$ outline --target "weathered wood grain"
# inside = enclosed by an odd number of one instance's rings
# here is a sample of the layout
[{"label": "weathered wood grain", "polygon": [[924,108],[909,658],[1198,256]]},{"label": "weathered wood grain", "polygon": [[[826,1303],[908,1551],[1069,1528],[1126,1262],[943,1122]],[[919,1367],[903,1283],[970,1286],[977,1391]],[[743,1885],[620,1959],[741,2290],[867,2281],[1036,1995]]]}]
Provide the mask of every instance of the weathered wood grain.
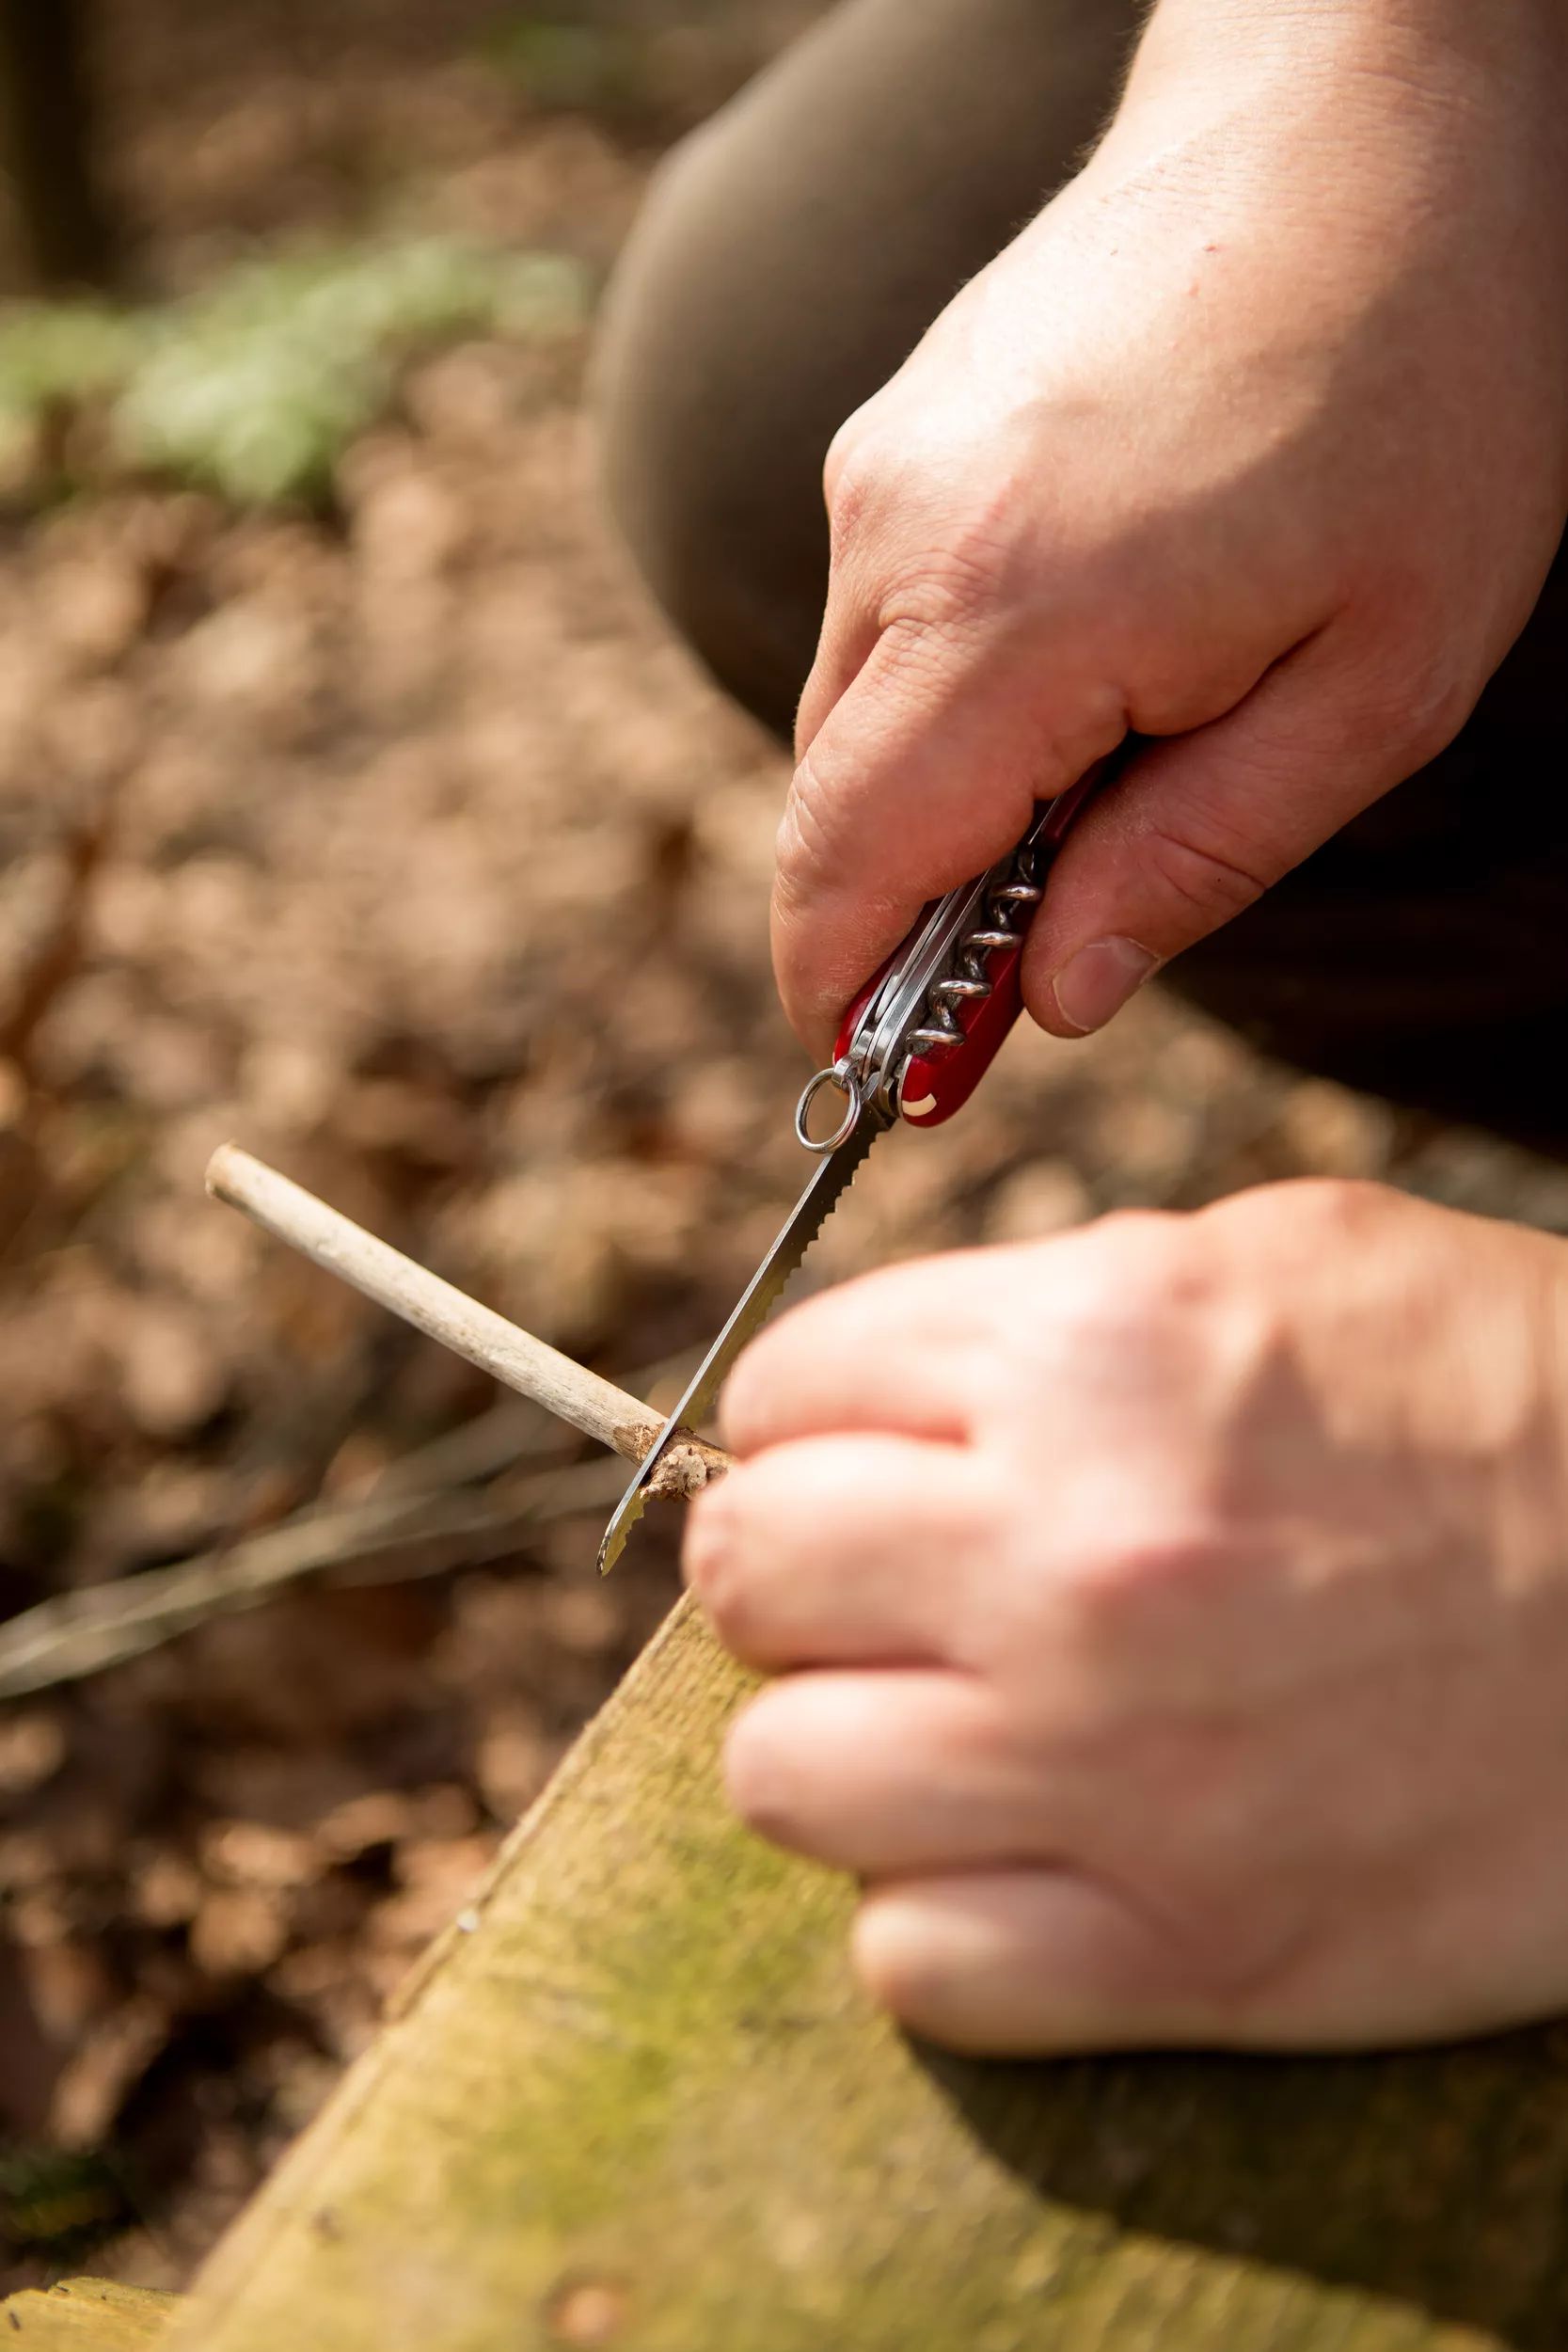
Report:
[{"label": "weathered wood grain", "polygon": [[16,2352],[147,2352],[166,2343],[169,2326],[178,2306],[173,2296],[90,2279],[67,2280],[46,2291],[26,2291],[0,2303],[0,2346],[16,2345]]},{"label": "weathered wood grain", "polygon": [[750,1840],[726,1817],[714,1771],[719,1734],[744,1683],[681,1609],[515,1836],[469,1921],[437,1947],[388,2029],[211,2263],[168,2352],[516,2352],[568,2344],[658,2352],[1561,2352],[1568,2341],[1568,2056],[1549,2030],[1433,2056],[1291,2062],[1192,2058],[1023,2067],[962,2064],[915,2049],[868,2010],[843,1965],[848,1887]]}]

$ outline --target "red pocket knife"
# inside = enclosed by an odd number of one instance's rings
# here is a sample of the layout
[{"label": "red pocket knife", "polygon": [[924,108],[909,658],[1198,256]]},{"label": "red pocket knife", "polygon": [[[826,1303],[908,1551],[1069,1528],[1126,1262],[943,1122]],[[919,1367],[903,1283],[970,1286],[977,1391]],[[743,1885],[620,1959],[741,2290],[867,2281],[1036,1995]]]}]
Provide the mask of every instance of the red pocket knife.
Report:
[{"label": "red pocket knife", "polygon": [[[1021,1012],[1022,946],[1056,850],[1086,800],[1103,781],[1110,763],[1102,760],[1068,792],[1038,807],[1030,828],[1011,853],[981,877],[935,902],[848,1011],[836,1044],[834,1064],[809,1081],[796,1113],[797,1136],[819,1159],[800,1200],[624,1496],[599,1547],[600,1571],[612,1567],[643,1509],[652,1472],[672,1443],[700,1428],[737,1354],[761,1325],[878,1136],[899,1120],[926,1129],[944,1122],[967,1102]],[[843,1111],[831,1134],[814,1138],[807,1122],[818,1096],[829,1089],[840,1098]]]}]

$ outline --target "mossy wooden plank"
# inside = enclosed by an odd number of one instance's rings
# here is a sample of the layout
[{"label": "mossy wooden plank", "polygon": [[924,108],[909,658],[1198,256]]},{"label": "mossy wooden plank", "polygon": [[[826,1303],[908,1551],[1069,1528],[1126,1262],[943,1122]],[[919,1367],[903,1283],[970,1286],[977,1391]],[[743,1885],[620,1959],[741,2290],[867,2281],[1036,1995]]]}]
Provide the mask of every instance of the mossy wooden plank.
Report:
[{"label": "mossy wooden plank", "polygon": [[914,2048],[869,2010],[843,1964],[849,1890],[833,1877],[779,1857],[732,1825],[717,1785],[717,1740],[743,1683],[684,1608],[665,1629],[513,1840],[473,1918],[438,1947],[388,2028],[210,2264],[173,2352],[519,2352],[574,2343],[641,2352],[1558,2352],[1568,2344],[1568,2069],[1560,2034],[1518,2035],[1452,2052],[1372,2060],[1268,2061],[1194,2058],[988,2068]]},{"label": "mossy wooden plank", "polygon": [[166,2345],[178,2301],[170,2296],[90,2279],[66,2280],[45,2291],[25,2291],[0,2303],[0,2346],[15,2344],[18,2352],[150,2352],[150,2347]]}]

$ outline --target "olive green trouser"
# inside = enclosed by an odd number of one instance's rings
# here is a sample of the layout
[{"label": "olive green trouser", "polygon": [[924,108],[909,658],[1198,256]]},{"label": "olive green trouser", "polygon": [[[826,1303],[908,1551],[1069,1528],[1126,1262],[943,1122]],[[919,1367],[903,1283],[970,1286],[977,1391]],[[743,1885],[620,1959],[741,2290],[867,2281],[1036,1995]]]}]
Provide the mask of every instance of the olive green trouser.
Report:
[{"label": "olive green trouser", "polygon": [[[819,475],[828,442],[842,421],[887,379],[941,308],[1069,176],[1112,108],[1135,12],[1121,0],[845,0],[664,165],[613,286],[601,354],[599,395],[610,494],[627,539],[664,607],[717,676],[757,715],[785,735],[814,651],[829,561]],[[1560,552],[1532,619],[1456,742],[1173,970],[1170,982],[1202,1008],[1298,1065],[1445,1115],[1475,1120],[1568,1157],[1568,562]]]}]

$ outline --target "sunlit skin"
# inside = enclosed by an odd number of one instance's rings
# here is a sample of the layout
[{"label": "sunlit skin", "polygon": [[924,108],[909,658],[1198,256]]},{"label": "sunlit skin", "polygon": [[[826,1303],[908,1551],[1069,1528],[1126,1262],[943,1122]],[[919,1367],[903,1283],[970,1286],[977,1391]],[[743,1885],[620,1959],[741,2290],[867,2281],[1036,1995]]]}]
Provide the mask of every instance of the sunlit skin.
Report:
[{"label": "sunlit skin", "polygon": [[1568,19],[1560,0],[1164,0],[1112,130],[1081,177],[949,307],[894,381],[841,429],[827,467],[834,550],[822,644],[799,713],[799,766],[781,834],[773,927],[784,1008],[819,1057],[845,1005],[930,897],[981,871],[1018,839],[1035,796],[1058,789],[1132,729],[1162,739],[1075,834],[1030,948],[1026,990],[1035,1016],[1061,1035],[1094,1026],[1114,1009],[1114,953],[1074,972],[1075,956],[1108,941],[1164,961],[1217,926],[1455,734],[1535,601],[1568,513]]},{"label": "sunlit skin", "polygon": [[733,1801],[763,1834],[866,1880],[855,1952],[871,1988],[909,2024],[956,2046],[1013,2052],[1194,2042],[1316,2048],[1446,2036],[1550,2010],[1568,1995],[1568,1245],[1366,1186],[1308,1183],[1258,1190],[1192,1216],[1123,1216],[1040,1245],[945,1257],[877,1274],[798,1308],[760,1339],[731,1379],[723,1427],[742,1464],[692,1510],[687,1568],[721,1639],[778,1678],[737,1720],[726,1754]]},{"label": "sunlit skin", "polygon": [[[856,1962],[878,1997],[939,2042],[996,2052],[1195,2042],[1307,2048],[1422,2040],[1514,2021],[1568,2004],[1568,1259],[1563,1243],[1362,1186],[1271,1187],[1191,1216],[1118,1218],[1046,1244],[895,1267],[786,1314],[739,1364],[724,1409],[739,1469],[691,1513],[688,1571],[722,1640],[777,1678],[738,1718],[727,1753],[734,1802],[764,1834],[863,1879]],[[1452,738],[1532,607],[1568,513],[1568,18],[1555,0],[1316,0],[1297,7],[1163,0],[1109,135],[1079,178],[949,309],[895,380],[839,434],[827,472],[835,552],[822,648],[800,710],[800,765],[782,833],[773,937],[785,1009],[813,1050],[923,901],[1004,853],[1032,805],[1132,730],[1156,739],[1078,830],[1059,866],[1026,959],[1030,1009],[1059,1035],[1081,1033]]]}]

